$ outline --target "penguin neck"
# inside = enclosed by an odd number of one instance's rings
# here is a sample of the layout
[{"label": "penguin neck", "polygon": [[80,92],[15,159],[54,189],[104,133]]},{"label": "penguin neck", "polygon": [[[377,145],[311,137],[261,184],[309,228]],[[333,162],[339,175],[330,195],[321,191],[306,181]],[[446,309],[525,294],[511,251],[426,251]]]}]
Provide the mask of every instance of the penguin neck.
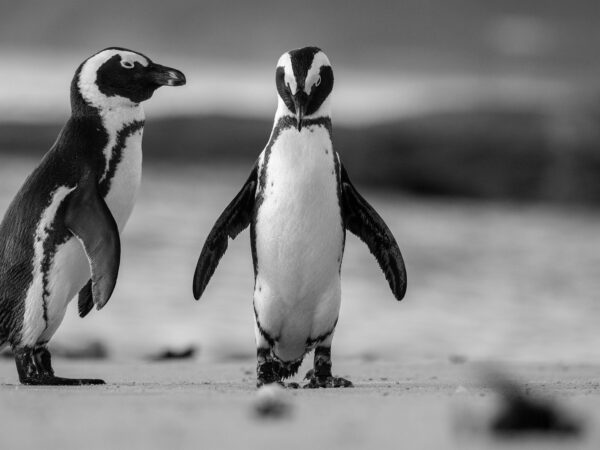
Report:
[{"label": "penguin neck", "polygon": [[[331,111],[329,99],[328,97],[314,114],[304,116],[304,121],[307,127],[313,125],[324,125],[331,133]],[[272,132],[274,132],[284,124],[287,126],[292,126],[297,127],[297,119],[295,114],[289,110],[282,99],[278,97],[278,106],[275,114]]]},{"label": "penguin neck", "polygon": [[[97,139],[101,144],[98,148],[101,160],[99,170],[99,182],[107,184],[114,173],[117,164],[122,158],[121,153],[129,147],[129,151],[141,152],[141,142],[145,118],[144,110],[141,104],[130,102],[108,102],[109,104],[95,106],[88,102],[77,92],[71,99],[72,107],[71,123],[76,123],[78,128],[87,130],[91,139]],[[130,138],[134,136],[138,136],[132,142]]]},{"label": "penguin neck", "polygon": [[95,120],[100,119],[109,133],[111,129],[117,128],[117,130],[135,122],[143,122],[145,118],[144,110],[141,104],[129,104],[114,106],[102,107],[98,108],[84,102],[81,103],[77,102],[72,106],[72,117],[81,120],[88,118]]},{"label": "penguin neck", "polygon": [[98,108],[98,113],[104,125],[108,132],[115,131],[117,132],[127,126],[137,122],[143,123],[145,119],[145,115],[144,110],[141,104],[133,104],[129,105],[121,105],[116,107]]},{"label": "penguin neck", "polygon": [[103,96],[102,101],[92,101],[83,96],[77,84],[78,75],[76,75],[72,83],[71,90],[71,114],[74,119],[85,120],[88,116],[95,120],[100,119],[108,132],[115,128],[118,130],[134,122],[143,122],[145,118],[144,110],[141,104],[133,102],[122,97],[109,97]]}]

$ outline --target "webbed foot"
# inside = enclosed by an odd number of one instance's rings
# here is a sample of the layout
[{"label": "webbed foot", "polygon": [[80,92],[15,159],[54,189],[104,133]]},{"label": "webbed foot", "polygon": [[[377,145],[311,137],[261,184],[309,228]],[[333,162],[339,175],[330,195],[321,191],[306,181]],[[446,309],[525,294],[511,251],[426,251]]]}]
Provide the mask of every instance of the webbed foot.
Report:
[{"label": "webbed foot", "polygon": [[54,374],[51,363],[51,354],[44,345],[33,348],[28,348],[14,349],[15,360],[20,381],[23,385],[34,385],[38,386],[45,385],[51,385],[55,386],[62,385],[76,386],[87,385],[95,385],[106,384],[102,379],[76,379],[57,377]]},{"label": "webbed foot", "polygon": [[259,348],[257,350],[257,389],[264,385],[276,383],[284,387],[285,386],[281,379],[280,370],[280,364],[271,357],[270,350],[271,349]]},{"label": "webbed foot", "polygon": [[310,369],[307,373],[305,377],[309,382],[302,387],[306,389],[329,388],[338,388],[340,387],[345,388],[350,387],[354,387],[352,382],[346,379],[341,377],[337,377],[329,375],[323,377],[319,377],[315,375],[314,370]]},{"label": "webbed foot", "polygon": [[20,380],[22,384],[27,385],[36,385],[38,386],[45,385],[60,386],[58,385],[71,386],[96,385],[106,384],[104,380],[98,379],[85,379],[65,378],[53,376],[43,376],[38,376],[26,377]]},{"label": "webbed foot", "polygon": [[302,387],[311,389],[322,388],[326,388],[353,387],[352,382],[341,377],[336,377],[332,375],[331,369],[332,365],[331,360],[331,348],[326,346],[319,346],[315,348],[314,363],[314,368],[308,371],[305,377],[309,382]]}]

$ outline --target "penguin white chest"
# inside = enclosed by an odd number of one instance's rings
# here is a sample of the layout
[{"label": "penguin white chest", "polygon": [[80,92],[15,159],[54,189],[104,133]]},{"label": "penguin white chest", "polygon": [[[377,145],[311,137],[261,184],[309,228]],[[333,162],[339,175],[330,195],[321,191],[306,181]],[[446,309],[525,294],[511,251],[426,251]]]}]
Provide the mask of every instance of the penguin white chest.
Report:
[{"label": "penguin white chest", "polygon": [[294,128],[284,130],[275,142],[265,163],[266,176],[260,194],[263,198],[258,212],[256,240],[258,262],[261,276],[279,280],[287,286],[292,286],[297,293],[310,286],[319,288],[320,283],[338,271],[343,238],[334,159],[331,142],[327,130],[321,127],[313,127],[299,132]]},{"label": "penguin white chest", "polygon": [[[110,180],[109,189],[105,200],[121,233],[132,212],[141,181],[142,153],[141,141],[142,137],[142,129],[127,137],[115,169],[114,174]],[[69,300],[80,290],[90,277],[89,265],[81,244],[73,238],[57,249],[52,271],[61,277],[64,288],[57,287],[52,293],[54,298],[51,303],[56,306],[57,313],[60,313],[61,308],[65,308]]]},{"label": "penguin white chest", "polygon": [[340,300],[340,283],[339,270],[343,247],[343,232],[338,195],[338,186],[334,155],[328,131],[321,127],[313,127],[299,132],[295,129],[284,130],[272,146],[270,153],[264,162],[266,172],[261,193],[262,199],[256,219],[256,252],[258,269],[254,299],[260,323],[271,332],[280,337],[278,355],[299,357],[304,351],[306,339],[330,330],[338,315]]},{"label": "penguin white chest", "polygon": [[120,231],[122,231],[132,212],[137,196],[141,182],[142,168],[142,138],[143,130],[140,129],[129,136],[126,140],[125,145],[121,153],[114,175],[110,181],[110,187],[105,200],[115,220]]}]

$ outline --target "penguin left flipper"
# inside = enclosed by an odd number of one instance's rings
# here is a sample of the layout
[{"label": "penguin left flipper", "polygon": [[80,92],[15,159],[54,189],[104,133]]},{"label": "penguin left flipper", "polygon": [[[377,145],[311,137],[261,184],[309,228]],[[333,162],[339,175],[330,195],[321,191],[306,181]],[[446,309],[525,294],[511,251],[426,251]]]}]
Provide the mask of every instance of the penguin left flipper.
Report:
[{"label": "penguin left flipper", "polygon": [[218,218],[206,240],[198,260],[193,279],[193,294],[196,300],[200,298],[215,271],[218,264],[228,247],[228,238],[233,239],[250,224],[255,203],[256,190],[258,185],[258,164],[255,165],[243,187]]},{"label": "penguin left flipper", "polygon": [[375,257],[385,276],[396,299],[401,301],[405,294],[407,282],[406,269],[400,250],[393,235],[384,221],[374,209],[358,192],[351,182],[344,166],[340,162],[341,168],[341,179],[342,213],[345,227],[367,244],[368,248]]},{"label": "penguin left flipper", "polygon": [[65,224],[68,229],[82,244],[89,262],[91,271],[91,291],[94,304],[99,310],[107,303],[115,287],[120,263],[120,241],[118,227],[108,207],[99,192],[97,184],[91,172],[83,174],[79,184],[70,196],[65,217]]}]

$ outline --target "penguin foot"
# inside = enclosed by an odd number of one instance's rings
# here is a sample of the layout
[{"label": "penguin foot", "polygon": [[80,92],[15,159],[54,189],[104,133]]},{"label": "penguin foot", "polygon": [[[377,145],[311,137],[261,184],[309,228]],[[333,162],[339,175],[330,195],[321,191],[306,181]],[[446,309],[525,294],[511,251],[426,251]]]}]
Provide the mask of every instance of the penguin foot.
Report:
[{"label": "penguin foot", "polygon": [[330,375],[324,376],[319,376],[315,375],[315,371],[312,369],[307,372],[307,373],[304,379],[310,381],[302,387],[308,389],[327,388],[350,387],[354,387],[352,382],[348,380],[341,377],[335,377]]},{"label": "penguin foot", "polygon": [[280,372],[280,363],[272,358],[269,349],[259,348],[257,351],[258,358],[257,365],[257,387],[259,388],[264,385],[273,383],[277,383],[283,387],[285,386],[281,380],[282,378]]},{"label": "penguin foot", "polygon": [[34,376],[19,380],[22,384],[27,385],[31,385],[40,386],[44,385],[53,386],[59,386],[61,385],[68,386],[99,385],[106,384],[104,380],[98,379],[78,379],[66,378],[51,376]]},{"label": "penguin foot", "polygon": [[305,376],[305,380],[310,381],[302,387],[309,389],[324,388],[354,387],[353,386],[352,382],[343,378],[332,376],[331,367],[331,349],[327,346],[318,346],[315,348],[314,363],[314,369],[309,370]]},{"label": "penguin foot", "polygon": [[33,385],[37,386],[48,385],[54,386],[65,385],[73,386],[106,384],[103,380],[97,379],[76,379],[56,377],[52,368],[50,351],[43,344],[34,348],[22,348],[13,350],[20,382],[25,385]]},{"label": "penguin foot", "polygon": [[330,376],[321,378],[314,376],[308,378],[309,382],[302,387],[305,389],[330,388],[343,388],[354,387],[352,382],[348,380],[341,377]]}]

